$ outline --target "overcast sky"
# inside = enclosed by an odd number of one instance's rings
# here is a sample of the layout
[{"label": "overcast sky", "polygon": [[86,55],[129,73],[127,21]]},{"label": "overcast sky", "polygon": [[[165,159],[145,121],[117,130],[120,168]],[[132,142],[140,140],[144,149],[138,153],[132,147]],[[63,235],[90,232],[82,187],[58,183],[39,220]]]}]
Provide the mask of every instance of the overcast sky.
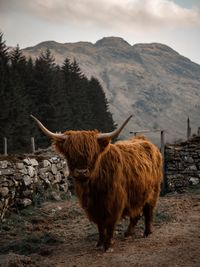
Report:
[{"label": "overcast sky", "polygon": [[0,29],[4,34],[4,38],[8,46],[16,46],[17,43],[22,48],[35,45],[43,41],[54,40],[61,43],[83,41],[89,41],[93,43],[104,37],[111,36],[121,37],[132,45],[138,43],[147,43],[158,42],[168,45],[181,54],[187,57],[200,65],[200,0],[97,0],[0,0]]}]

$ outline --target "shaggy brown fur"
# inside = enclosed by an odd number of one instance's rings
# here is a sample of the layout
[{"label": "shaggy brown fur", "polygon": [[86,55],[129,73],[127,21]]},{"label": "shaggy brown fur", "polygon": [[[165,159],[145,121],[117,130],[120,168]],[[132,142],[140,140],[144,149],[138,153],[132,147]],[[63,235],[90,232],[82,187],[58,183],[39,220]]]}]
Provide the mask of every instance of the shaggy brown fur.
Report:
[{"label": "shaggy brown fur", "polygon": [[127,236],[133,234],[134,227],[142,214],[145,216],[145,224],[144,237],[148,236],[151,232],[151,228],[154,209],[160,193],[160,185],[162,178],[162,157],[157,147],[143,137],[137,137],[111,144],[109,138],[99,139],[97,137],[98,131],[68,131],[64,133],[69,136],[66,140],[54,141],[55,149],[66,157],[71,174],[75,179],[76,192],[81,204],[89,219],[98,226],[99,236],[98,246],[103,245],[106,251],[112,245],[112,241],[115,225],[122,217],[129,216],[131,221],[125,234]]}]

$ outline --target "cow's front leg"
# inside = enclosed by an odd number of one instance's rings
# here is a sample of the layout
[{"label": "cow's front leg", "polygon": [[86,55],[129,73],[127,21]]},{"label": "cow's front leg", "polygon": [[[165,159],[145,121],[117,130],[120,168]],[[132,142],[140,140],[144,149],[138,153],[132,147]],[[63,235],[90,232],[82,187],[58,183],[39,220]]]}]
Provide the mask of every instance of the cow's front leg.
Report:
[{"label": "cow's front leg", "polygon": [[110,225],[106,227],[107,231],[106,230],[106,235],[103,246],[104,246],[104,250],[106,251],[114,245],[113,234],[114,236],[114,230],[115,224],[111,225]]},{"label": "cow's front leg", "polygon": [[144,237],[146,237],[152,233],[152,227],[153,213],[153,209],[152,205],[148,204],[146,204],[143,209],[143,211],[145,219],[145,224]]},{"label": "cow's front leg", "polygon": [[105,238],[106,238],[106,228],[103,226],[98,224],[97,227],[98,225],[99,237],[96,247],[97,246],[98,247],[103,246]]}]

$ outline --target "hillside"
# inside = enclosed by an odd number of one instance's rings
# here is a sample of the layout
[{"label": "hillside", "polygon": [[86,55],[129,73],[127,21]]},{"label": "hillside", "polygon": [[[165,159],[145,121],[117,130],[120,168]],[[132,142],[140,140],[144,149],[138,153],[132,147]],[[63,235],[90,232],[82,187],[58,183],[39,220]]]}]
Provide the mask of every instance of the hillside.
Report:
[{"label": "hillside", "polygon": [[43,42],[35,46],[24,49],[23,52],[26,56],[36,57],[48,47],[54,56],[58,64],[62,64],[65,58],[76,59],[83,72],[89,77],[94,76],[99,79],[105,91],[113,117],[116,123],[120,123],[128,114],[133,113],[134,117],[127,127],[125,134],[127,137],[129,131],[160,128],[168,130],[167,139],[169,141],[186,137],[186,123],[188,115],[191,121],[192,132],[196,132],[200,124],[199,118],[200,110],[200,65],[196,64],[179,54],[168,46],[159,43],[143,44],[137,44],[132,46],[123,39],[115,37],[108,37],[100,40],[93,44],[88,42],[68,43],[62,44],[52,41]]}]

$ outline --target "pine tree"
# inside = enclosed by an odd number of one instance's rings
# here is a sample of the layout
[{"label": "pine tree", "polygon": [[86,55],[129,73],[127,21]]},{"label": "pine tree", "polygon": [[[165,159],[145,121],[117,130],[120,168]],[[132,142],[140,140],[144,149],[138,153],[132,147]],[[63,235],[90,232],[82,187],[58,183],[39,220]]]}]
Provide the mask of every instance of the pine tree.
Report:
[{"label": "pine tree", "polygon": [[[37,115],[51,130],[57,130],[55,125],[55,121],[56,105],[54,97],[57,90],[57,80],[56,76],[58,72],[57,73],[57,68],[54,57],[52,55],[50,50],[46,48],[46,51],[41,53],[39,57],[36,59],[34,69],[34,82],[31,94],[30,95],[32,103],[32,113]],[[39,146],[46,146],[51,143],[43,136],[39,130],[33,132],[36,137],[38,138]]]},{"label": "pine tree", "polygon": [[8,49],[3,38],[3,33],[0,32],[0,153],[3,152],[3,137],[8,137],[8,133],[6,127],[8,122],[9,110],[9,104],[8,106],[7,101],[9,98],[9,90],[8,92],[10,76],[9,71],[9,58]]},{"label": "pine tree", "polygon": [[42,54],[36,59],[35,66],[34,78],[35,80],[35,92],[34,92],[36,99],[35,98],[36,104],[35,102],[36,106],[38,103],[37,102],[39,98],[41,104],[38,111],[42,117],[46,117],[52,115],[52,107],[50,101],[50,97],[52,92],[54,76],[55,66],[55,60],[51,54],[50,50],[48,48],[44,53],[40,53]]},{"label": "pine tree", "polygon": [[91,121],[90,123],[91,118],[89,115],[90,108],[90,104],[87,98],[88,83],[88,79],[86,77],[82,72],[76,60],[74,59],[72,63],[70,65],[70,80],[72,81],[70,87],[70,98],[71,108],[73,116],[73,123],[72,125],[75,130],[91,129]]},{"label": "pine tree", "polygon": [[8,53],[8,49],[5,43],[7,41],[3,40],[3,34],[4,33],[0,32],[0,68],[2,72],[2,69],[6,66],[7,66],[9,59]]},{"label": "pine tree", "polygon": [[97,79],[93,77],[90,78],[89,84],[88,99],[90,99],[91,107],[91,111],[94,115],[93,120],[93,127],[98,129],[102,131],[112,131],[115,127],[111,114],[108,107],[108,103],[105,94],[101,85]]},{"label": "pine tree", "polygon": [[6,93],[7,88],[9,79],[9,67],[8,63],[9,61],[8,48],[7,48],[4,40],[3,39],[3,33],[0,32],[0,99],[1,101],[3,97]]},{"label": "pine tree", "polygon": [[73,79],[74,81],[74,78],[78,78],[80,79],[84,78],[84,75],[81,70],[75,58],[71,64],[70,62],[70,72],[71,76]]},{"label": "pine tree", "polygon": [[27,140],[28,124],[28,113],[29,101],[28,97],[26,93],[26,74],[27,64],[25,56],[21,52],[19,45],[10,52],[10,58],[11,62],[10,69],[10,78],[9,93],[9,97],[8,101],[10,108],[9,115],[9,123],[8,121],[9,129],[9,135],[10,137],[9,144],[13,147],[13,151],[19,151],[23,149],[27,144],[30,140]]},{"label": "pine tree", "polygon": [[71,92],[73,85],[73,79],[71,73],[71,65],[70,61],[67,57],[62,64],[60,71],[60,82],[61,80],[59,93],[57,93],[58,104],[57,107],[57,117],[59,118],[60,130],[62,131],[68,129],[73,129],[73,113],[72,108],[73,104],[71,96]]}]

